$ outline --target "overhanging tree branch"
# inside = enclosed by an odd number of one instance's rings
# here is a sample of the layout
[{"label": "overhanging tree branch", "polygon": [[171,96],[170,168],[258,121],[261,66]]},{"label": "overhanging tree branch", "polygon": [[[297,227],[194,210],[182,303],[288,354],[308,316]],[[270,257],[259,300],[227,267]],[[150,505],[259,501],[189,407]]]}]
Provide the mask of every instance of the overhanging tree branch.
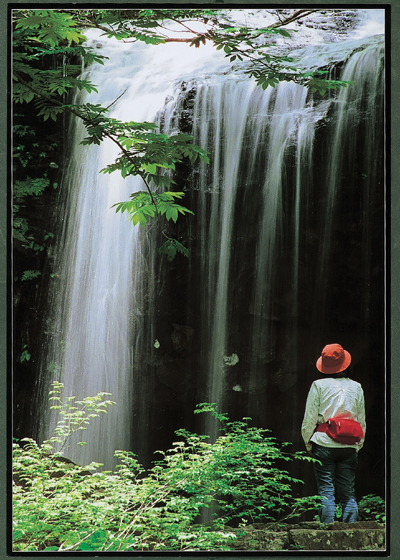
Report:
[{"label": "overhanging tree branch", "polygon": [[303,18],[309,15],[314,12],[319,11],[316,9],[300,9],[295,12],[289,16],[267,27],[270,28],[276,28],[287,25],[293,22]]},{"label": "overhanging tree branch", "polygon": [[[20,76],[16,72],[12,72],[14,76],[19,83],[33,92],[53,105],[61,108],[65,111],[81,119],[86,124],[95,125],[94,121],[84,116],[70,107],[67,106],[57,100],[46,95],[31,86]],[[104,130],[103,130],[102,134],[116,144],[121,151],[133,165],[136,165],[130,154],[113,135]],[[156,205],[152,192],[146,180],[142,176],[142,179],[154,205]],[[125,92],[126,90],[116,98],[107,108],[111,107]]]}]

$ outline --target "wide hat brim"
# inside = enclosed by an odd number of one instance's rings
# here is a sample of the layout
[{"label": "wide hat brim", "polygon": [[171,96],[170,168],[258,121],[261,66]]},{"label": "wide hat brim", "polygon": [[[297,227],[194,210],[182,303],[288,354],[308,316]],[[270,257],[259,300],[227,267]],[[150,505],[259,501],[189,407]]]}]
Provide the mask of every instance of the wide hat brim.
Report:
[{"label": "wide hat brim", "polygon": [[338,373],[344,371],[350,365],[351,361],[351,357],[350,353],[343,349],[344,357],[343,361],[336,365],[331,367],[324,366],[322,362],[322,356],[317,360],[316,365],[319,371],[323,373],[328,374]]}]

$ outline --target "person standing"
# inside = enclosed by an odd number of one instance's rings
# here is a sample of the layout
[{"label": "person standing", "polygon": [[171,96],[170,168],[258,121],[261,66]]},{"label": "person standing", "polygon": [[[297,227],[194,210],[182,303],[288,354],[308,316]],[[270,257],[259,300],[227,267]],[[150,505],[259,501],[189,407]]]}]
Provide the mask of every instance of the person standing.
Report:
[{"label": "person standing", "polygon": [[358,508],[355,496],[355,479],[358,454],[364,443],[366,428],[364,394],[361,384],[349,378],[346,370],[351,362],[351,355],[338,344],[330,344],[325,346],[316,364],[317,369],[324,375],[322,379],[318,379],[312,383],[307,399],[301,433],[309,454],[321,463],[314,462],[314,469],[318,492],[322,499],[319,514],[320,522],[326,525],[334,522],[336,510],[335,493],[342,508],[342,521],[348,523],[356,522],[358,518]]}]

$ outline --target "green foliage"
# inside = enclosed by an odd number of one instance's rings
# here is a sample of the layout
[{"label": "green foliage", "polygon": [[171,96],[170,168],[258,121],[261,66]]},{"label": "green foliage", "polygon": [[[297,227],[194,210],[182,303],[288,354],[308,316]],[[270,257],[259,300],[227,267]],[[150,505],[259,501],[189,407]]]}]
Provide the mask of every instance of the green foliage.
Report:
[{"label": "green foliage", "polygon": [[[193,212],[187,208],[176,203],[174,199],[179,199],[184,196],[184,192],[176,192],[166,191],[161,193],[157,193],[149,191],[140,191],[130,195],[131,200],[114,204],[117,212],[127,212],[129,219],[134,225],[139,224],[143,227],[153,218],[157,216],[165,216],[168,222],[171,220],[176,223],[179,214],[193,214]],[[158,249],[159,254],[165,254],[168,261],[172,261],[178,252],[187,257],[189,256],[189,250],[181,243],[175,239],[168,237],[164,234],[167,239]]]},{"label": "green foliage", "polygon": [[205,43],[206,38],[212,41],[217,50],[222,50],[232,64],[236,61],[247,62],[244,72],[254,78],[258,86],[265,90],[268,87],[276,87],[280,82],[285,81],[298,83],[310,89],[312,93],[318,92],[322,97],[330,89],[337,89],[347,86],[350,82],[343,81],[327,80],[321,76],[324,72],[317,71],[313,72],[305,72],[298,63],[290,56],[273,54],[269,37],[273,35],[278,35],[290,39],[293,30],[289,31],[283,28],[272,27],[252,29],[247,27],[240,27],[222,24],[202,36],[198,36],[190,44],[199,47],[201,42]]},{"label": "green foliage", "polygon": [[292,484],[302,484],[281,467],[283,463],[299,459],[308,461],[312,459],[302,454],[290,454],[283,449],[289,444],[280,445],[273,437],[268,436],[268,430],[248,426],[249,417],[237,422],[229,422],[227,416],[218,412],[214,404],[202,403],[196,407],[195,413],[210,412],[221,424],[221,434],[214,443],[207,442],[208,436],[203,436],[180,430],[175,433],[182,439],[174,444],[174,448],[163,455],[163,460],[157,464],[161,470],[159,475],[171,479],[181,476],[180,469],[185,473],[184,492],[204,507],[216,507],[218,516],[216,521],[224,526],[231,522],[245,524],[261,521],[295,518],[309,509],[314,509],[320,498],[292,498]]},{"label": "green foliage", "polygon": [[[307,456],[289,454],[264,430],[248,427],[249,418],[239,422],[229,422],[227,415],[218,413],[214,404],[202,403],[195,412],[211,412],[221,424],[221,434],[214,443],[209,443],[208,436],[177,430],[178,440],[168,452],[160,452],[162,456],[147,473],[132,453],[120,450],[115,453],[119,463],[114,471],[99,471],[96,462],[82,468],[61,457],[71,433],[84,429],[88,422],[103,412],[113,402],[105,400],[106,392],[75,403],[74,397],[61,398],[62,384],[54,382],[50,397],[61,417],[54,436],[40,446],[32,438],[14,443],[13,528],[14,550],[19,552],[82,551],[100,551],[231,550],[238,534],[227,525],[238,520],[242,525],[255,521],[299,516],[303,511],[316,508],[317,497],[298,499],[292,497],[291,484],[300,482],[278,467],[278,461],[313,460]],[[205,508],[211,508],[214,513],[211,523],[205,526],[199,523],[199,514]]]},{"label": "green foliage", "polygon": [[[376,495],[372,494],[368,494],[361,499],[358,503],[358,508],[360,520],[367,521],[373,520],[381,523],[385,523],[386,516],[386,512],[385,501],[380,497]],[[337,504],[336,509],[335,518],[340,521],[342,517],[342,508],[341,504]]]},{"label": "green foliage", "polygon": [[343,512],[343,509],[341,504],[337,504],[336,506],[335,515],[335,519],[340,520],[341,520]]},{"label": "green foliage", "polygon": [[[86,429],[92,419],[98,417],[102,413],[107,413],[107,407],[116,404],[112,401],[103,398],[110,395],[109,393],[102,392],[92,397],[86,397],[81,401],[77,401],[75,396],[67,397],[63,400],[62,393],[63,384],[54,380],[52,384],[52,389],[49,393],[49,399],[52,404],[51,409],[58,410],[61,417],[57,424],[54,435],[43,444],[42,449],[46,452],[54,452],[61,453],[66,446],[69,439],[73,433]],[[83,446],[86,442],[80,442]]]},{"label": "green foliage", "polygon": [[182,214],[188,213],[193,214],[190,210],[176,203],[174,199],[179,199],[184,196],[184,192],[164,192],[159,194],[140,191],[130,195],[131,200],[126,202],[117,203],[112,207],[116,207],[116,212],[122,213],[126,211],[129,215],[129,219],[135,225],[139,223],[141,226],[145,226],[149,219],[153,217],[157,214],[164,215],[167,220],[177,221],[180,212]]},{"label": "green foliage", "polygon": [[[14,78],[13,95],[13,103],[28,103],[35,101],[39,110],[38,115],[43,116],[44,120],[50,119],[56,120],[58,114],[64,112],[62,104],[55,105],[56,100],[75,88],[89,91],[98,91],[91,83],[78,77],[81,71],[81,65],[68,64],[72,57],[81,57],[86,64],[94,62],[103,63],[103,56],[94,53],[93,49],[80,45],[86,39],[71,14],[63,10],[13,10],[13,74]],[[45,64],[45,59],[50,56],[62,62],[55,68]]]},{"label": "green foliage", "polygon": [[28,39],[33,40],[34,37],[37,41],[55,47],[61,42],[66,40],[69,45],[73,42],[79,43],[84,37],[80,31],[76,29],[76,23],[71,19],[70,15],[58,10],[23,10],[20,12],[21,16],[16,23],[15,30],[22,30],[28,32]]},{"label": "green foliage", "polygon": [[[138,224],[145,226],[149,220],[157,215],[165,216],[167,220],[177,221],[179,214],[194,214],[190,210],[176,203],[174,199],[183,197],[183,193],[166,191],[160,194],[152,192],[150,185],[158,187],[168,187],[175,181],[159,172],[167,170],[175,170],[176,165],[187,157],[192,165],[199,159],[204,163],[208,163],[209,159],[206,151],[193,144],[193,136],[179,132],[170,136],[156,132],[157,125],[153,123],[122,122],[105,115],[109,109],[99,105],[86,104],[79,106],[68,106],[70,110],[84,121],[88,135],[80,143],[84,145],[99,144],[107,137],[120,146],[121,152],[114,162],[100,171],[107,174],[118,170],[123,178],[130,175],[141,176],[148,192],[141,191],[130,196],[131,200],[115,204],[116,212],[127,212],[130,220],[134,225]],[[166,253],[169,261],[173,259],[177,251],[188,257],[188,250],[176,240],[169,239],[160,249],[161,254]]]},{"label": "green foliage", "polygon": [[23,347],[23,350],[20,356],[19,360],[22,364],[25,361],[29,361],[31,357],[31,355],[28,349],[26,343]]},{"label": "green foliage", "polygon": [[[197,146],[193,145],[193,137],[187,134],[179,133],[169,136],[165,134],[148,131],[157,127],[151,123],[121,123],[113,119],[105,119],[106,129],[102,123],[99,127],[106,130],[108,135],[114,136],[118,143],[123,149],[121,154],[114,163],[101,170],[104,174],[119,170],[123,178],[129,175],[138,175],[147,181],[151,180],[158,185],[171,182],[168,178],[157,175],[157,169],[169,169],[174,170],[177,163],[188,157],[191,164],[195,163],[199,156],[204,163],[209,163],[207,152]],[[93,129],[88,127],[89,136],[81,143],[95,143],[99,141],[101,132],[97,126]],[[148,130],[143,131],[144,126]]]},{"label": "green foliage", "polygon": [[[34,253],[38,254],[45,250],[48,240],[54,236],[51,232],[39,233],[27,215],[26,209],[33,200],[41,197],[51,184],[46,171],[40,176],[31,176],[35,171],[35,165],[49,159],[58,146],[54,142],[47,145],[45,150],[41,149],[37,138],[33,129],[29,126],[16,122],[13,127],[13,157],[14,163],[13,170],[16,177],[25,177],[14,180],[12,192],[13,196],[13,238],[21,241],[23,249],[31,249]],[[26,280],[34,278],[33,274],[23,275],[20,280]],[[21,114],[15,114],[13,119],[17,120],[21,118]],[[53,182],[53,188],[57,188],[57,183]],[[25,175],[27,169],[29,169],[29,175]],[[49,167],[53,166],[50,162]]]},{"label": "green foliage", "polygon": [[32,233],[30,225],[27,218],[20,213],[21,209],[25,208],[28,203],[29,198],[40,196],[49,185],[49,180],[47,177],[35,178],[26,177],[28,178],[22,181],[16,180],[13,185],[13,237],[23,242],[23,248],[33,248],[37,253],[40,249],[41,245],[36,243]]},{"label": "green foliage", "polygon": [[[20,166],[23,170],[29,166],[33,166],[49,157],[51,153],[58,149],[58,145],[54,142],[46,145],[45,149],[42,149],[36,137],[35,132],[30,126],[19,123],[14,123],[13,128],[13,155],[14,171]],[[23,186],[14,184],[14,194],[25,196],[32,194],[39,195],[43,190],[39,185],[35,185],[32,189],[19,193],[19,189]],[[14,121],[19,120],[24,115],[18,114],[14,114]],[[34,179],[37,180],[45,180],[45,176],[43,179]],[[55,166],[50,163],[50,167]],[[26,178],[30,180],[31,177]]]},{"label": "green foliage", "polygon": [[[346,81],[325,79],[318,76],[318,74],[322,75],[326,73],[322,71],[318,71],[307,81],[307,86],[311,91],[313,93],[318,92],[322,96],[324,96],[327,90],[333,89],[333,90],[348,86],[352,82]],[[305,76],[309,76],[306,73]]]},{"label": "green foliage", "polygon": [[386,517],[386,508],[384,499],[376,495],[372,494],[368,494],[361,499],[358,504],[360,519],[365,520],[373,520],[377,521],[381,523],[385,523]]},{"label": "green foliage", "polygon": [[28,177],[25,181],[15,181],[13,185],[13,199],[14,203],[18,204],[21,200],[28,196],[40,196],[49,185],[49,179],[46,177],[36,178],[32,178]]},{"label": "green foliage", "polygon": [[41,274],[41,272],[40,271],[28,270],[26,271],[24,271],[21,277],[21,281],[25,281],[32,280],[38,278]]},{"label": "green foliage", "polygon": [[209,34],[211,39],[218,50],[222,50],[231,62],[247,60],[250,64],[249,68],[245,70],[248,75],[255,78],[257,84],[264,89],[269,86],[274,87],[281,81],[296,81],[303,76],[288,56],[275,55],[265,52],[266,48],[271,45],[267,43],[263,43],[259,38],[266,38],[268,35],[277,34],[290,39],[290,33],[284,29],[267,28],[257,29],[250,29],[246,27],[223,27],[222,31],[214,31]]},{"label": "green foliage", "polygon": [[158,249],[159,254],[164,254],[167,256],[167,260],[171,262],[175,257],[178,251],[187,258],[189,256],[189,252],[187,248],[182,244],[175,239],[169,237]]}]

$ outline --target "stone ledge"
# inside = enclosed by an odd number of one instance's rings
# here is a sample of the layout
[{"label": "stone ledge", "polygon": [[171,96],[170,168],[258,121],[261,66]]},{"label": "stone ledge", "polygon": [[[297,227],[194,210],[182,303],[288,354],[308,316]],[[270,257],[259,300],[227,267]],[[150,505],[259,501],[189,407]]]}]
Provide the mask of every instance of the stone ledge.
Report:
[{"label": "stone ledge", "polygon": [[291,547],[306,550],[371,550],[384,549],[385,543],[385,529],[366,529],[336,530],[332,531],[326,530],[308,530],[300,529],[298,530],[288,530]]},{"label": "stone ledge", "polygon": [[302,523],[294,525],[273,523],[264,525],[258,524],[244,528],[244,532],[232,546],[236,550],[355,550],[385,550],[386,535],[385,526],[373,521],[346,524],[342,523],[334,523],[325,527],[317,522]]}]

